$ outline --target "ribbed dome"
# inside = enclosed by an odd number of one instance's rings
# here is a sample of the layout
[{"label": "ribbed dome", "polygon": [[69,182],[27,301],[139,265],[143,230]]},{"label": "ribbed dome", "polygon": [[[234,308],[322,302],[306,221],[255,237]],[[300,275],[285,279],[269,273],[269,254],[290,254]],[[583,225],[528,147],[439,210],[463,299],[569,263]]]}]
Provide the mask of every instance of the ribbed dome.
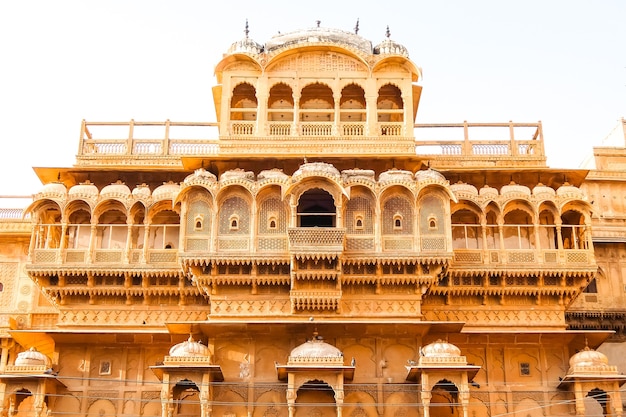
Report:
[{"label": "ribbed dome", "polygon": [[418,181],[432,180],[439,181],[447,181],[445,177],[440,173],[436,171],[429,168],[430,169],[417,171],[415,174],[415,179]]},{"label": "ribbed dome", "polygon": [[442,340],[438,340],[434,342],[427,345],[422,348],[422,356],[427,357],[457,357],[461,355],[460,349],[454,345],[449,343]]},{"label": "ribbed dome", "polygon": [[515,182],[511,182],[511,183],[502,187],[500,193],[501,195],[510,194],[521,194],[526,196],[530,196],[531,195],[531,191],[528,187],[523,185],[517,184]]},{"label": "ribbed dome", "polygon": [[265,49],[267,53],[271,53],[277,50],[295,47],[304,46],[308,44],[330,44],[341,45],[352,49],[356,49],[361,52],[369,55],[372,51],[371,42],[354,33],[336,29],[331,29],[318,26],[313,28],[305,29],[273,36],[266,44]]},{"label": "ribbed dome", "polygon": [[199,342],[193,340],[191,335],[188,340],[175,345],[171,348],[169,352],[169,356],[176,357],[207,357],[210,355],[208,347],[204,345]]},{"label": "ribbed dome", "polygon": [[310,340],[295,348],[291,352],[290,357],[295,358],[334,358],[343,356],[342,352],[337,348],[323,341],[321,337],[315,335],[312,340]]},{"label": "ribbed dome", "polygon": [[168,182],[156,188],[152,194],[154,200],[158,201],[163,200],[170,199],[174,200],[180,189],[179,185],[173,182]]},{"label": "ribbed dome", "polygon": [[138,185],[133,189],[132,194],[135,198],[142,199],[149,198],[151,194],[150,187],[146,184],[142,184]]},{"label": "ribbed dome", "polygon": [[115,197],[122,198],[128,198],[131,194],[129,187],[119,180],[116,182],[106,186],[102,189],[100,193],[101,197],[106,198],[111,198]]},{"label": "ribbed dome", "polygon": [[71,197],[94,198],[97,198],[99,193],[97,187],[88,180],[86,182],[78,184],[73,186],[69,189],[68,194]]},{"label": "ribbed dome", "polygon": [[38,351],[33,347],[28,350],[20,353],[19,352],[15,361],[15,366],[28,366],[47,365],[49,361],[48,360],[47,356]]},{"label": "ribbed dome", "polygon": [[584,198],[584,194],[578,187],[570,185],[569,183],[565,182],[562,186],[558,188],[556,192],[557,196],[567,196],[582,199]]},{"label": "ribbed dome", "polygon": [[450,185],[450,189],[456,194],[464,194],[468,195],[477,196],[478,195],[478,191],[475,186],[466,183],[458,182],[458,183]]},{"label": "ribbed dome", "polygon": [[185,178],[184,183],[189,184],[205,183],[210,182],[214,182],[218,179],[214,174],[202,168],[197,169],[190,175]]},{"label": "ribbed dome", "polygon": [[413,181],[413,172],[405,170],[392,169],[387,171],[383,172],[379,175],[379,182],[383,183],[391,181]]},{"label": "ribbed dome", "polygon": [[52,182],[44,185],[43,189],[39,193],[41,197],[48,197],[55,198],[53,197],[64,198],[67,194],[67,188],[63,183],[59,182]]},{"label": "ribbed dome", "polygon": [[285,174],[282,170],[283,169],[274,168],[273,169],[261,171],[258,175],[257,178],[259,181],[264,180],[274,179],[281,180],[287,180],[289,176]]},{"label": "ribbed dome", "polygon": [[587,345],[584,349],[577,353],[572,356],[569,361],[570,369],[576,367],[602,367],[609,366],[609,362],[607,356],[602,353],[589,348]]},{"label": "ribbed dome", "polygon": [[387,27],[386,34],[387,39],[386,39],[379,44],[374,47],[373,52],[374,54],[387,55],[400,55],[408,58],[408,51],[406,47],[390,39],[390,32],[389,27]]},{"label": "ribbed dome", "polygon": [[540,196],[548,196],[552,197],[556,194],[554,189],[550,187],[546,186],[541,183],[539,183],[532,189],[532,194],[539,197]]},{"label": "ribbed dome", "polygon": [[479,191],[479,195],[485,197],[497,197],[499,193],[497,189],[489,186],[488,185],[484,185]]},{"label": "ribbed dome", "polygon": [[225,181],[233,179],[244,179],[254,181],[254,173],[251,171],[246,171],[240,168],[235,168],[237,169],[232,169],[224,172],[220,177],[220,181]]},{"label": "ribbed dome", "polygon": [[338,170],[331,164],[326,163],[322,162],[306,162],[299,167],[299,169],[294,172],[293,177],[297,177],[306,174],[322,175],[327,176],[338,177],[340,174]]}]

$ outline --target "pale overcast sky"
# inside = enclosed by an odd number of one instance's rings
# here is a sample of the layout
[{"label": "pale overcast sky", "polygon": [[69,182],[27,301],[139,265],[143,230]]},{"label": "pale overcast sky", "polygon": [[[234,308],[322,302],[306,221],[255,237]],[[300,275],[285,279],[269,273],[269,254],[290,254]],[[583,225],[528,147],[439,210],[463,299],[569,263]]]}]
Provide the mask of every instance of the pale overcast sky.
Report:
[{"label": "pale overcast sky", "polygon": [[2,150],[0,195],[32,194],[41,188],[31,166],[72,166],[77,149],[81,119],[96,121],[215,121],[211,88],[216,83],[212,70],[232,42],[242,39],[246,17],[250,26],[250,37],[263,44],[274,34],[314,26],[317,19],[324,26],[352,31],[358,17],[361,21],[359,34],[376,44],[384,39],[386,25],[390,26],[392,39],[407,46],[412,60],[423,69],[423,91],[417,122],[543,122],[550,167],[576,168],[615,127],[626,114],[626,0],[592,1],[466,1],[358,1],[318,0],[310,1],[126,1],[17,0],[0,2],[0,118]]}]

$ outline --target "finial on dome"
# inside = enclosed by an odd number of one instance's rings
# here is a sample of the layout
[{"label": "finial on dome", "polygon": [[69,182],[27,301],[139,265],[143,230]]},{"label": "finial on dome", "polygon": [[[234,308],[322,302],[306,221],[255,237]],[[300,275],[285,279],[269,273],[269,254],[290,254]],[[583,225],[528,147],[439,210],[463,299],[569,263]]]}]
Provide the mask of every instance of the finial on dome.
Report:
[{"label": "finial on dome", "polygon": [[246,40],[249,36],[249,30],[248,19],[246,19],[245,22],[245,29],[244,31]]},{"label": "finial on dome", "polygon": [[389,25],[387,25],[386,29],[385,36],[389,39],[391,35]]},{"label": "finial on dome", "polygon": [[316,24],[318,28],[319,28],[321,24],[321,20],[316,20]]},{"label": "finial on dome", "polygon": [[359,18],[357,18],[356,24],[354,29],[354,33],[357,34],[358,34],[359,28]]}]

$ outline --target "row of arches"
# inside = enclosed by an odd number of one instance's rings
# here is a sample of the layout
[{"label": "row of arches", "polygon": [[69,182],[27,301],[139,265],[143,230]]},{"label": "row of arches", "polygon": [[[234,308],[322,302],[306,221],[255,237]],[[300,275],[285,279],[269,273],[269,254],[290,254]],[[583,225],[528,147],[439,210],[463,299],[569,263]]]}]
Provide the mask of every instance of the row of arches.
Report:
[{"label": "row of arches", "polygon": [[503,249],[507,250],[518,249],[591,249],[590,214],[583,202],[570,202],[559,209],[554,202],[545,201],[534,207],[524,200],[511,200],[502,208],[491,202],[483,208],[470,201],[463,200],[452,206],[451,213],[453,249]]},{"label": "row of arches", "polygon": [[[343,131],[338,133],[346,135],[365,135],[365,122],[374,116],[379,123],[402,123],[405,119],[403,94],[395,84],[385,84],[378,89],[375,102],[368,103],[365,89],[357,83],[348,84],[339,91],[335,91],[327,84],[319,82],[311,83],[296,91],[288,84],[281,82],[275,84],[269,89],[267,102],[260,106],[256,88],[248,82],[241,82],[234,87],[230,99],[230,122],[256,122],[260,112],[266,111],[266,117],[271,135],[288,135],[294,133],[288,125],[299,123],[303,129],[298,133],[305,135],[316,125],[318,134],[331,134],[333,126],[340,125]],[[235,134],[252,134],[251,125],[241,124],[233,124],[234,128],[241,125],[241,129],[233,129]],[[372,113],[368,112],[368,107],[376,106]],[[243,131],[244,125],[249,127]],[[401,125],[397,125],[398,131]]]}]

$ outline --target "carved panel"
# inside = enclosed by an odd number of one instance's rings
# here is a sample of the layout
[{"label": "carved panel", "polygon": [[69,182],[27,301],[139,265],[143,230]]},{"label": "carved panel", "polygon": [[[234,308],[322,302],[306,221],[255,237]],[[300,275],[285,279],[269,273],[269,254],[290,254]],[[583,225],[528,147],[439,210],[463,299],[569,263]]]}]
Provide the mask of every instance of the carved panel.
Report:
[{"label": "carved panel", "polygon": [[10,307],[13,301],[14,291],[13,290],[18,279],[18,262],[2,262],[0,265],[0,281],[3,286],[2,291],[0,294],[0,306],[5,307]]},{"label": "carved panel", "polygon": [[231,315],[235,314],[240,315],[277,315],[288,314],[290,311],[290,299],[283,299],[249,300],[221,300],[213,299],[211,303],[211,315]]},{"label": "carved panel", "polygon": [[321,52],[317,53],[300,54],[283,59],[272,68],[272,71],[307,71],[324,72],[347,71],[366,71],[364,65],[355,59],[333,52]]}]

